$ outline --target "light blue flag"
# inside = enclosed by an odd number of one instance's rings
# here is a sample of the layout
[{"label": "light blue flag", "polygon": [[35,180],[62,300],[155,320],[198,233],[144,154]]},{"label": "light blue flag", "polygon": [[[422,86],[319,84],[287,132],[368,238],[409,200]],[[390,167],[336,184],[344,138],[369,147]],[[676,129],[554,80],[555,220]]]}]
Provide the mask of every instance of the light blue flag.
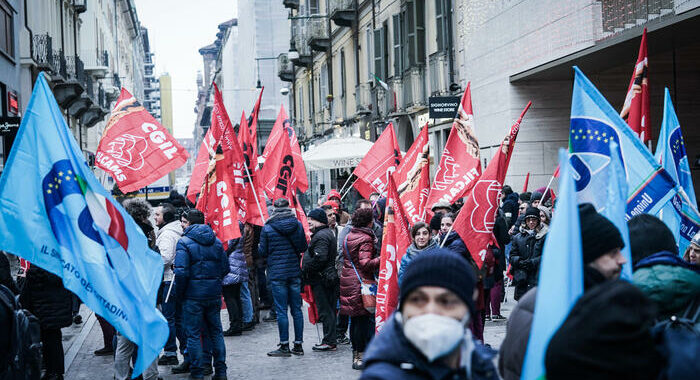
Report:
[{"label": "light blue flag", "polygon": [[628,189],[623,166],[620,160],[619,145],[613,141],[610,146],[611,156],[611,162],[605,167],[609,172],[606,199],[600,213],[611,221],[618,229],[626,246],[622,250],[622,254],[627,261],[622,268],[621,278],[632,281],[632,260],[628,226],[625,218],[626,210],[626,201]]},{"label": "light blue flag", "polygon": [[0,181],[0,249],[13,253],[61,277],[65,287],[76,294],[90,308],[103,317],[123,335],[139,346],[138,356],[133,373],[135,377],[156,359],[168,337],[167,322],[155,307],[156,295],[162,277],[163,265],[160,255],[149,249],[146,237],[134,221],[97,180],[87,164],[64,119],[42,72],[38,78]]},{"label": "light blue flag", "polygon": [[553,335],[563,322],[571,309],[584,290],[583,271],[583,259],[578,204],[573,173],[565,149],[560,149],[559,158],[561,171],[560,180],[560,191],[557,201],[556,208],[542,254],[533,320],[522,371],[521,379],[526,380],[544,379],[545,375],[544,361],[547,347]]},{"label": "light blue flag", "polygon": [[610,174],[606,167],[611,161],[610,141],[619,144],[619,156],[624,168],[628,186],[626,219],[644,213],[656,214],[678,191],[678,187],[671,177],[659,164],[635,134],[602,95],[577,67],[574,67],[575,77],[572,98],[570,133],[569,139],[570,159],[574,172],[579,203],[592,203],[598,211],[603,207],[607,197],[606,193]]},{"label": "light blue flag", "polygon": [[668,88],[665,91],[663,120],[655,154],[655,158],[676,182],[682,190],[671,201],[667,202],[657,215],[673,232],[679,247],[679,254],[683,255],[692,238],[700,229],[700,216],[698,212],[696,198],[683,138],[679,122],[673,106]]}]

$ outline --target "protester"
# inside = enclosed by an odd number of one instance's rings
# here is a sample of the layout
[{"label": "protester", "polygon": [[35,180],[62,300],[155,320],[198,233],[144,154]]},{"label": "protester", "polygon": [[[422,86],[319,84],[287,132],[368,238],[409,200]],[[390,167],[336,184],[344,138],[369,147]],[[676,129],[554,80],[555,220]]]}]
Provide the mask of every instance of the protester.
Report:
[{"label": "protester", "polygon": [[10,291],[16,295],[19,295],[19,290],[11,273],[10,262],[8,258],[4,252],[0,251],[0,285],[7,287]]},{"label": "protester", "polygon": [[459,212],[464,205],[464,198],[460,197],[460,198],[455,199],[452,205],[452,209],[451,211],[456,214],[459,213]]},{"label": "protester", "polygon": [[380,197],[381,196],[380,193],[376,192],[372,192],[369,196],[369,198],[368,198],[370,202],[375,203]]},{"label": "protester", "polygon": [[61,329],[72,324],[71,304],[72,306],[71,293],[64,286],[61,278],[35,265],[31,265],[26,275],[26,281],[19,298],[20,304],[38,318],[40,325],[40,336],[42,347],[43,367],[47,370],[41,379],[50,380],[61,380],[65,371],[64,362],[64,353]]},{"label": "protester", "polygon": [[[308,247],[303,227],[297,219],[289,205],[289,200],[282,198],[274,202],[274,210],[262,230],[258,252],[261,257],[267,258],[267,275],[273,298],[277,319],[280,340],[276,350],[268,352],[268,356],[288,357],[292,355],[303,355],[303,320],[301,296],[301,279],[300,256]],[[295,340],[293,350],[289,350],[289,324],[287,312],[289,306],[293,320]]]},{"label": "protester", "polygon": [[514,192],[510,186],[505,185],[502,190],[502,200],[501,209],[504,215],[509,230],[512,225],[513,225],[518,214],[518,194]]},{"label": "protester", "polygon": [[[675,240],[673,234],[661,220],[649,214],[640,214],[630,219],[628,223],[630,235],[630,244],[634,266],[633,283],[643,291],[655,304],[658,310],[658,319],[665,319],[675,316],[695,316],[700,299],[700,266],[686,262],[679,257]],[[690,306],[693,310],[687,310]]]},{"label": "protester", "polygon": [[529,192],[523,192],[519,194],[519,204],[526,203],[528,203],[529,204],[531,200],[531,193]]},{"label": "protester", "polygon": [[336,316],[335,307],[337,302],[336,289],[338,285],[338,276],[335,267],[335,262],[337,254],[337,244],[335,236],[328,227],[328,221],[326,213],[323,209],[318,208],[310,211],[307,217],[312,234],[308,250],[304,255],[302,269],[305,283],[311,286],[319,319],[323,326],[323,341],[311,348],[315,351],[335,351],[337,346],[336,325]]},{"label": "protester", "polygon": [[693,263],[700,266],[700,231],[694,235],[690,243],[690,244],[684,253],[683,259],[688,262]]},{"label": "protester", "polygon": [[441,221],[441,229],[438,238],[438,242],[441,247],[444,247],[461,256],[468,260],[472,260],[465,244],[456,231],[451,228],[456,216],[450,212],[443,214]]},{"label": "protester", "polygon": [[534,193],[533,191],[530,197],[530,201],[531,207],[539,208],[537,207],[539,207],[543,196],[541,192],[535,191]]},{"label": "protester", "polygon": [[545,225],[549,226],[551,221],[551,211],[547,207],[540,205],[539,207],[538,205],[539,212],[540,222]]},{"label": "protester", "polygon": [[339,226],[337,223],[336,215],[331,205],[324,204],[321,208],[323,209],[326,215],[328,222],[328,228],[333,233],[336,240],[340,231]]},{"label": "protester", "polygon": [[503,280],[504,280],[504,273],[507,268],[505,254],[502,249],[493,246],[490,251],[493,255],[494,263],[493,273],[485,277],[484,281],[485,297],[484,303],[485,313],[485,320],[494,321],[507,319],[501,315],[500,305],[505,295]]},{"label": "protester", "polygon": [[346,225],[350,219],[349,213],[344,209],[343,204],[341,198],[341,194],[337,190],[333,189],[328,193],[328,201],[334,201],[339,209],[340,218],[339,221],[340,225]]},{"label": "protester", "polygon": [[243,248],[245,237],[245,228],[243,223],[239,222],[239,228],[242,235],[240,238],[229,240],[226,252],[228,258],[229,272],[224,278],[222,282],[222,290],[228,313],[229,321],[229,328],[222,334],[225,336],[238,336],[242,334],[243,328],[241,290],[241,284],[248,281],[248,270],[243,252]]},{"label": "protester", "polygon": [[537,289],[533,288],[520,298],[517,304],[511,313],[507,324],[505,337],[499,349],[498,368],[500,374],[504,380],[521,380],[521,375],[522,367],[527,349],[534,312]]},{"label": "protester", "polygon": [[182,237],[177,243],[177,252],[175,260],[175,277],[177,297],[183,304],[183,320],[187,335],[188,360],[190,364],[191,375],[192,379],[202,379],[204,370],[203,357],[201,347],[200,336],[203,325],[212,343],[215,374],[214,379],[226,379],[226,350],[223,337],[220,315],[222,290],[222,280],[229,271],[228,259],[221,243],[216,237],[212,229],[204,223],[204,216],[201,211],[194,209],[186,213],[185,218],[189,224],[185,229]]},{"label": "protester", "polygon": [[441,213],[437,213],[432,216],[432,217],[429,222],[430,232],[431,232],[431,236],[437,237],[439,234],[441,230],[441,224],[442,216],[445,214]]},{"label": "protester", "polygon": [[183,232],[177,211],[173,205],[165,202],[155,209],[155,221],[158,228],[156,235],[156,244],[162,257],[164,266],[163,279],[158,296],[158,301],[162,312],[168,323],[169,331],[168,339],[164,348],[164,353],[157,363],[160,365],[175,365],[179,364],[177,355],[175,316],[176,308],[174,297],[165,302],[165,298],[173,280],[173,271],[172,267],[175,257],[177,243]]},{"label": "protester", "polygon": [[264,261],[257,255],[257,248],[260,238],[260,234],[262,227],[249,223],[245,223],[243,238],[243,252],[248,274],[248,281],[242,283],[241,288],[241,300],[243,323],[243,330],[248,331],[252,330],[257,322],[259,324],[259,309],[270,308],[271,302],[267,294],[266,279],[264,271]]},{"label": "protester", "polygon": [[[378,253],[381,251],[381,237],[383,230],[383,225],[375,220],[373,215],[373,222],[371,228],[374,234],[377,239],[375,242],[375,247]],[[342,248],[342,243],[346,237],[353,228],[352,219],[350,219],[340,232],[338,236],[338,252],[340,252]],[[372,203],[366,199],[361,199],[356,202],[355,208],[355,212],[360,209],[369,209],[374,210]]]},{"label": "protester", "polygon": [[437,243],[431,236],[428,225],[422,222],[417,222],[411,229],[412,244],[408,248],[406,252],[402,257],[398,271],[398,284],[400,285],[404,274],[410,263],[420,254],[433,252],[438,247]]},{"label": "protester", "polygon": [[622,269],[622,265],[627,262],[621,252],[625,244],[619,231],[611,221],[597,212],[591,203],[579,204],[579,213],[584,265],[584,289],[588,289],[607,280],[619,279]]},{"label": "protester", "polygon": [[375,246],[376,238],[371,228],[373,221],[372,209],[361,208],[354,213],[352,219],[352,229],[342,242],[344,259],[344,264],[340,280],[340,298],[341,308],[340,313],[350,317],[350,335],[353,351],[353,369],[363,369],[363,354],[374,333],[374,315],[365,308],[362,297],[361,288],[361,281],[375,281],[380,259]]},{"label": "protester", "polygon": [[365,357],[365,369],[360,379],[468,379],[472,380],[499,379],[492,362],[494,353],[473,338],[466,324],[475,316],[473,295],[475,282],[475,276],[469,262],[445,249],[438,249],[430,254],[419,255],[406,270],[400,289],[400,302],[398,311],[390,318],[380,334],[372,341]]},{"label": "protester", "polygon": [[511,236],[516,235],[520,232],[520,226],[521,226],[525,216],[525,214],[530,205],[528,202],[521,202],[518,207],[518,214],[510,228],[509,233]]},{"label": "protester", "polygon": [[447,202],[443,201],[439,201],[437,202],[431,206],[431,210],[434,214],[441,213],[443,214],[452,213],[452,206]]},{"label": "protester", "polygon": [[514,297],[516,301],[529,290],[537,285],[537,278],[539,270],[539,266],[546,233],[549,231],[547,225],[540,223],[539,209],[533,207],[529,207],[526,212],[524,218],[524,222],[520,227],[520,233],[513,237],[513,243],[510,254],[511,273],[513,274],[513,281],[515,288]]}]

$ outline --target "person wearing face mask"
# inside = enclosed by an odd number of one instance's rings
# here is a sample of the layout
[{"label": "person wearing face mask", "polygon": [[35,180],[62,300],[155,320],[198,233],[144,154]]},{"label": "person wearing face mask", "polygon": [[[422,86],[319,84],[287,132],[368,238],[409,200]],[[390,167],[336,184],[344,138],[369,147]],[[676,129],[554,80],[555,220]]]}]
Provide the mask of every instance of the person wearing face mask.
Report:
[{"label": "person wearing face mask", "polygon": [[411,235],[413,242],[409,247],[401,260],[398,273],[398,282],[400,286],[404,274],[409,265],[419,254],[429,253],[437,248],[437,242],[431,238],[431,236],[428,225],[422,222],[417,222],[411,229]]},{"label": "person wearing face mask", "polygon": [[511,250],[509,259],[513,276],[513,281],[515,286],[514,299],[518,300],[530,289],[536,286],[540,260],[544,243],[544,238],[549,228],[540,222],[540,210],[534,207],[529,207],[525,213],[523,222],[520,227],[519,233],[513,237],[513,244]]},{"label": "person wearing face mask", "polygon": [[430,254],[417,256],[406,270],[400,289],[400,301],[398,311],[387,322],[368,348],[365,358],[365,369],[360,379],[451,379],[490,380],[499,378],[492,362],[495,353],[473,338],[468,326],[470,319],[475,318],[475,274],[470,264],[463,258],[445,249],[438,249]]}]

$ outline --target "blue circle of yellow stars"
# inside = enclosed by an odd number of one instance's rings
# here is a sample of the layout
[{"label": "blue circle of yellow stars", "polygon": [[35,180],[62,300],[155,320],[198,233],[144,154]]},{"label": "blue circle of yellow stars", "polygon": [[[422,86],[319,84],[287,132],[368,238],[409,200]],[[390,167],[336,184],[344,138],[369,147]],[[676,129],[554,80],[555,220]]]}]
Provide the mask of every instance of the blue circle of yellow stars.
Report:
[{"label": "blue circle of yellow stars", "polygon": [[42,187],[46,209],[49,211],[62,202],[63,198],[71,194],[83,194],[81,183],[81,178],[79,178],[69,160],[60,160],[54,164],[52,168],[43,179],[42,183]]},{"label": "blue circle of yellow stars", "polygon": [[615,141],[615,136],[606,132],[602,132],[597,130],[588,128],[587,129],[581,128],[576,129],[572,129],[571,135],[574,140],[581,140],[600,141],[606,144]]},{"label": "blue circle of yellow stars", "polygon": [[578,153],[582,153],[586,152],[610,155],[610,146],[613,141],[620,145],[619,137],[614,128],[604,123],[597,120],[585,119],[572,119],[572,124],[570,130],[570,144],[573,152]]}]

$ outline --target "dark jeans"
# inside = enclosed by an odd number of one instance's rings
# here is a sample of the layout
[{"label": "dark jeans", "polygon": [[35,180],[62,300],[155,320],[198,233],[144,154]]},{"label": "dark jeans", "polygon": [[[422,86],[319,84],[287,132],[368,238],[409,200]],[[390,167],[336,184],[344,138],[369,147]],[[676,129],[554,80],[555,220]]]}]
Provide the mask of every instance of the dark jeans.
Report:
[{"label": "dark jeans", "polygon": [[303,315],[301,308],[302,304],[301,295],[301,279],[298,277],[279,280],[270,280],[270,286],[272,293],[274,304],[274,309],[277,315],[277,319],[280,341],[283,344],[289,343],[289,323],[287,309],[290,308],[293,320],[295,338],[294,343],[303,343],[303,328],[304,324]]},{"label": "dark jeans", "polygon": [[[179,343],[180,352],[187,361],[186,351],[187,345],[187,336],[183,320],[183,303],[181,300],[177,300],[175,306],[175,314],[174,319],[176,336]],[[171,293],[171,297],[173,296]]]},{"label": "dark jeans", "polygon": [[203,376],[203,366],[205,362],[200,341],[200,337],[202,330],[202,326],[208,330],[211,339],[214,362],[215,375],[226,376],[226,351],[220,318],[221,298],[211,300],[185,300],[183,307],[183,317],[185,329],[187,333],[187,347],[192,377],[198,378]]},{"label": "dark jeans", "polygon": [[500,315],[500,308],[503,297],[503,280],[499,280],[501,281],[495,283],[493,287],[485,295],[487,296],[485,301],[486,313],[492,315]]},{"label": "dark jeans", "polygon": [[81,306],[81,300],[74,294],[72,294],[71,297],[72,303],[71,301],[72,312],[72,316],[74,317],[79,314],[80,304]]},{"label": "dark jeans", "polygon": [[360,316],[350,317],[350,338],[353,350],[355,351],[364,352],[367,346],[374,335],[375,329],[375,319],[374,315],[364,315]]},{"label": "dark jeans", "polygon": [[40,331],[40,337],[42,344],[42,353],[44,366],[47,374],[54,374],[63,375],[65,371],[64,366],[64,353],[62,341],[62,334],[60,328],[52,329],[46,329],[42,328]]},{"label": "dark jeans", "polygon": [[324,335],[322,343],[335,346],[337,344],[336,329],[336,317],[335,306],[337,301],[334,290],[333,288],[329,288],[321,284],[316,284],[311,286],[319,318],[323,325],[323,329]]},{"label": "dark jeans", "polygon": [[102,331],[103,337],[103,348],[113,348],[113,342],[116,331],[114,327],[102,317],[98,315],[95,315],[100,325]]},{"label": "dark jeans", "polygon": [[240,294],[241,284],[237,283],[223,286],[223,295],[226,305],[229,317],[229,329],[236,332],[242,331],[242,307]]},{"label": "dark jeans", "polygon": [[169,335],[164,348],[164,354],[167,356],[175,356],[177,352],[176,335],[177,337],[175,316],[176,312],[176,303],[174,291],[172,291],[167,303],[165,301],[171,282],[172,281],[163,281],[159,289],[158,299],[161,307],[161,312],[167,321],[169,329]]},{"label": "dark jeans", "polygon": [[261,303],[267,306],[272,306],[272,295],[270,291],[267,286],[266,268],[262,267],[258,267],[256,272],[257,282],[257,294]]}]

